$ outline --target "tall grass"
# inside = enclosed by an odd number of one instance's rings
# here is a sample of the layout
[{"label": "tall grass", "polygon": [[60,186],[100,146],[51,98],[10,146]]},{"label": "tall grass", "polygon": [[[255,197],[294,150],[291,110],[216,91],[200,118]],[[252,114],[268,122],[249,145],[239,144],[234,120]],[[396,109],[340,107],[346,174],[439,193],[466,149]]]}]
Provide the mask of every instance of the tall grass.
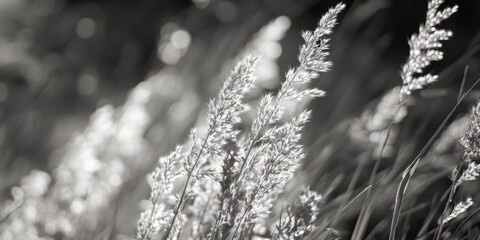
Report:
[{"label": "tall grass", "polygon": [[[176,152],[160,162],[161,166],[154,175],[151,197],[151,208],[143,213],[139,223],[137,239],[150,239],[158,233],[164,239],[176,239],[182,236],[191,235],[196,238],[225,239],[240,239],[252,235],[255,227],[261,220],[267,218],[276,195],[281,192],[285,185],[293,176],[304,155],[300,143],[300,132],[309,118],[310,112],[304,111],[290,121],[277,125],[284,115],[284,101],[299,101],[306,97],[311,98],[323,96],[324,92],[317,89],[299,89],[321,73],[329,70],[332,63],[327,60],[328,52],[328,37],[336,23],[337,15],[346,5],[339,4],[327,12],[320,20],[316,30],[303,32],[305,43],[300,49],[299,60],[300,66],[289,71],[277,95],[267,94],[260,100],[256,117],[253,121],[251,129],[244,137],[239,136],[240,132],[234,127],[240,120],[239,116],[247,107],[243,102],[243,95],[249,91],[255,79],[253,73],[258,58],[247,57],[237,65],[223,86],[217,98],[210,100],[206,131],[201,138],[194,129],[190,135],[189,144],[185,147],[179,147]],[[275,229],[276,234],[299,235],[311,228],[310,218],[315,214],[313,210],[305,221],[304,231],[296,225],[297,230]],[[198,199],[203,199],[201,211],[194,211],[187,215],[183,210],[188,207],[189,198],[196,205]],[[184,176],[180,193],[172,192],[172,180]],[[304,205],[314,205],[320,198],[314,196],[312,200],[303,200]],[[171,207],[163,202],[170,197],[174,203]],[[182,229],[192,228],[190,235]],[[280,224],[286,229],[290,225]],[[180,148],[186,148],[185,153]],[[220,210],[219,214],[213,213]]]},{"label": "tall grass", "polygon": [[[288,18],[280,17],[261,30],[239,55],[235,65],[217,93],[206,105],[206,110],[202,113],[199,97],[192,92],[187,80],[181,84],[174,82],[178,78],[188,78],[168,67],[132,89],[121,108],[106,104],[96,110],[85,129],[73,136],[53,172],[34,170],[22,179],[18,187],[11,188],[11,199],[0,205],[0,239],[133,239],[142,240],[207,239],[211,240],[258,239],[282,239],[289,240],[312,239],[471,239],[480,235],[476,192],[468,192],[468,188],[478,187],[480,143],[480,103],[473,107],[469,115],[452,121],[455,113],[480,80],[464,90],[467,83],[467,70],[462,82],[456,103],[438,127],[429,125],[427,113],[414,114],[418,105],[429,105],[428,94],[439,94],[428,88],[440,79],[433,66],[444,58],[443,44],[453,36],[452,31],[441,29],[441,24],[458,11],[458,6],[444,6],[444,0],[429,0],[425,20],[408,41],[409,54],[398,75],[402,83],[385,91],[368,106],[338,122],[313,144],[307,145],[304,137],[305,129],[318,123],[307,106],[311,100],[326,96],[326,92],[313,86],[316,79],[324,77],[334,66],[330,50],[332,34],[346,5],[339,3],[326,11],[313,30],[301,33],[303,40],[297,58],[299,64],[287,71],[276,92],[274,81],[267,83],[258,77],[262,69],[277,63],[278,53],[260,57],[254,54],[265,54],[262,43],[276,47],[290,25]],[[185,142],[171,147],[159,140],[156,146],[149,146],[147,131],[167,137],[174,131],[192,126]],[[182,125],[175,130],[157,126],[151,108],[161,115],[172,114],[171,125]],[[161,107],[155,103],[155,91],[161,92],[175,104]],[[421,134],[427,127],[436,129],[424,144]],[[174,94],[194,100],[196,105],[174,100]],[[127,225],[117,220],[122,209],[127,213]],[[276,26],[278,32],[270,38],[266,36],[271,26]],[[198,62],[185,60],[185,72]],[[123,200],[133,196],[133,205],[124,206]],[[174,149],[168,155],[158,157],[156,153]],[[141,187],[142,179],[147,179],[149,190]],[[347,21],[359,16],[347,12]],[[172,140],[180,141],[179,133],[175,133]],[[183,54],[189,46],[184,46],[179,53]],[[201,116],[194,124],[196,114]],[[148,161],[153,158],[152,168]]]}]

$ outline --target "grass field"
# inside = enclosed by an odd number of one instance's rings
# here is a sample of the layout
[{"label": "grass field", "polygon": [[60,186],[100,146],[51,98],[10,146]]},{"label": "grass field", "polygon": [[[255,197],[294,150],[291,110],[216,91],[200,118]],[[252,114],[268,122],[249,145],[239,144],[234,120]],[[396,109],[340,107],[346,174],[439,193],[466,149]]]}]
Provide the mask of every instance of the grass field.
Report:
[{"label": "grass field", "polygon": [[423,1],[359,0],[342,2],[330,0],[222,1],[216,0],[168,1],[144,1],[2,0],[0,4],[0,143],[0,239],[206,239],[399,239],[480,239],[479,194],[480,156],[480,76],[478,52],[480,45],[479,3],[472,1],[436,0]]}]

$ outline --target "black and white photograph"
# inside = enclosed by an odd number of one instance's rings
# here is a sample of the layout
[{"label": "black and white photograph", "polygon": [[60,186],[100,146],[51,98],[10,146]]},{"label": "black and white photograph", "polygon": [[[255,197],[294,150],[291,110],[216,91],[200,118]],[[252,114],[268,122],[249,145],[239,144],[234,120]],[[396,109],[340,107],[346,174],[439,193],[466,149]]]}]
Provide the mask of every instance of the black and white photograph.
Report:
[{"label": "black and white photograph", "polygon": [[480,1],[476,0],[0,0],[0,240],[480,240]]}]

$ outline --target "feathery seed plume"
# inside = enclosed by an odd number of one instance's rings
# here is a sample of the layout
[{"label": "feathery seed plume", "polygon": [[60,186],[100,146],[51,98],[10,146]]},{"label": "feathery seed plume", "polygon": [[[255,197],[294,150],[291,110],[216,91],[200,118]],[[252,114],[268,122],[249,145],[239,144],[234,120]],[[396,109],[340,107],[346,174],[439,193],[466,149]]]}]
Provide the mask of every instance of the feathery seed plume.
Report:
[{"label": "feathery seed plume", "polygon": [[[182,212],[185,203],[188,198],[194,197],[196,193],[195,188],[196,184],[204,178],[209,177],[215,178],[221,170],[221,164],[215,161],[215,158],[222,154],[223,146],[230,140],[236,140],[239,131],[235,129],[235,125],[240,121],[239,114],[245,111],[247,107],[243,102],[243,97],[253,85],[255,78],[253,74],[258,60],[256,57],[247,56],[235,67],[230,76],[225,82],[218,96],[208,104],[207,125],[207,130],[203,139],[200,139],[195,130],[191,131],[189,143],[186,152],[174,156],[182,155],[174,161],[184,169],[179,170],[182,174],[186,176],[182,189],[179,195],[170,193],[166,196],[175,199],[175,204],[166,226],[152,226],[159,224],[151,220],[153,216],[158,215],[156,207],[158,194],[151,194],[152,207],[144,212],[138,224],[138,239],[151,239],[162,227],[166,227],[163,233],[163,239],[172,239],[180,233],[182,226],[186,220]],[[164,185],[156,179],[153,183],[152,191],[156,191],[157,186]],[[166,171],[174,171],[172,168]]]},{"label": "feathery seed plume", "polygon": [[446,217],[443,221],[444,224],[449,222],[468,210],[473,204],[472,198],[470,197],[469,197],[465,200],[467,201],[462,201],[456,204],[450,215]]},{"label": "feathery seed plume", "polygon": [[421,89],[437,80],[438,76],[428,73],[424,75],[424,70],[434,61],[440,61],[443,57],[443,52],[438,49],[442,47],[441,41],[446,41],[452,36],[452,32],[447,30],[436,28],[443,20],[447,19],[458,10],[458,6],[447,7],[442,10],[438,10],[440,6],[445,0],[431,0],[428,4],[427,16],[426,19],[425,24],[420,26],[418,34],[413,34],[409,40],[410,52],[407,62],[403,65],[401,75],[403,81],[403,85],[401,91],[401,99],[410,94],[416,90]]}]

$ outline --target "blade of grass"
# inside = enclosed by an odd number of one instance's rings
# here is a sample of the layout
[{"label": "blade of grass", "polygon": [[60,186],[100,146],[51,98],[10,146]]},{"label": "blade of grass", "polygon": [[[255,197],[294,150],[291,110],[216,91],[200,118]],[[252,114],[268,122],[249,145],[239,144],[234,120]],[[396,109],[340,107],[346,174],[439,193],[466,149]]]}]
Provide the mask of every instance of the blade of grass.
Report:
[{"label": "blade of grass", "polygon": [[[350,182],[342,202],[333,218],[331,222],[331,226],[335,226],[337,223],[338,219],[345,208],[345,206],[348,206],[351,202],[347,204],[347,201],[350,197],[353,192],[356,183],[357,183],[358,179],[360,176],[361,171],[364,167],[365,166],[368,159],[369,159],[370,153],[364,157],[358,166],[357,166],[355,171]],[[329,227],[329,225],[328,224],[325,228]]]},{"label": "blade of grass", "polygon": [[402,178],[398,189],[396,194],[395,201],[395,206],[392,219],[392,223],[391,225],[389,238],[390,240],[394,240],[396,231],[397,228],[400,215],[401,208],[400,208],[410,180],[418,164],[418,161],[414,161],[414,164],[407,167],[407,168],[402,175]]},{"label": "blade of grass", "polygon": [[480,208],[477,208],[477,209],[464,219],[461,224],[460,224],[452,235],[451,239],[454,239],[455,236],[459,231],[463,225],[475,215],[479,212],[480,212]]},{"label": "blade of grass", "polygon": [[[433,200],[430,209],[429,213],[426,218],[421,229],[417,234],[416,239],[423,239],[428,236],[435,233],[435,229],[431,230],[432,231],[427,232],[429,227],[435,216],[435,214],[441,206],[441,202],[442,202],[447,198],[449,191],[448,189],[447,192],[446,190],[438,201]],[[436,197],[435,197],[431,199],[436,199]]]},{"label": "blade of grass", "polygon": [[457,100],[457,102],[460,101],[461,97],[462,96],[465,84],[468,72],[469,66],[467,65],[464,70],[464,73],[460,88],[459,94]]},{"label": "blade of grass", "polygon": [[[369,218],[371,214],[373,205],[373,199],[372,195],[375,193],[374,189],[369,189],[367,193],[366,199],[364,205],[363,205],[356,224],[352,237],[352,239],[358,240],[362,239],[365,231],[368,224]],[[380,153],[374,165],[369,181],[369,185],[374,185],[378,169],[380,165],[382,159],[383,153],[385,149],[390,136],[393,125],[394,119],[393,117],[389,122],[386,135],[381,148]],[[396,103],[397,108],[393,116],[396,116],[404,103],[399,99],[397,105]]]},{"label": "blade of grass", "polygon": [[[320,229],[320,231],[312,236],[308,236],[309,239],[319,239],[315,237],[321,236],[320,235],[324,232],[321,230],[325,229],[327,230],[327,236],[331,231],[332,229],[328,226],[335,220],[333,219],[329,220],[324,226],[317,228]],[[339,212],[342,213],[362,195],[373,186],[369,185],[359,193],[344,206]]]},{"label": "blade of grass", "polygon": [[408,184],[411,178],[415,171],[416,166],[420,160],[420,159],[430,146],[439,134],[458,107],[463,100],[470,92],[480,81],[479,78],[462,96],[457,102],[450,112],[446,117],[442,123],[437,129],[436,131],[419,153],[412,163],[408,166],[402,175],[402,178],[396,195],[395,202],[394,213],[392,219],[392,221],[389,238],[391,240],[395,240],[395,233],[398,223],[399,217],[399,213],[400,213],[404,195],[408,187]]}]

